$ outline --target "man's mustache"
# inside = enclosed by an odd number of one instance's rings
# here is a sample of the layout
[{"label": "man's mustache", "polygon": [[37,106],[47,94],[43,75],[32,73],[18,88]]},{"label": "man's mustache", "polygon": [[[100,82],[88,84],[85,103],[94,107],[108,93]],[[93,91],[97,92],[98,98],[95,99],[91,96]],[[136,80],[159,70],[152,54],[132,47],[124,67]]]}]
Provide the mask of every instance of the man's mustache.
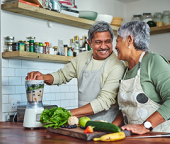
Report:
[{"label": "man's mustache", "polygon": [[106,49],[100,49],[96,51],[105,51],[110,49],[108,48],[104,48]]}]

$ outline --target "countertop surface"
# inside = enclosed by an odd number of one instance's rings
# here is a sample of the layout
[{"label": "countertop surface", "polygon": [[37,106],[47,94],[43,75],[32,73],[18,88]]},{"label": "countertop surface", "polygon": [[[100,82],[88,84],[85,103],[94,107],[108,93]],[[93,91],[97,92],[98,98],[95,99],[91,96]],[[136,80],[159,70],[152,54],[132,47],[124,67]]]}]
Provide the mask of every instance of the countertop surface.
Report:
[{"label": "countertop surface", "polygon": [[[86,141],[79,139],[54,133],[46,131],[46,129],[38,129],[34,130],[26,129],[24,128],[22,123],[4,122],[0,122],[0,144],[86,144],[84,143],[93,144],[100,144],[104,143],[111,144],[149,144],[170,144],[170,138],[135,138],[131,138],[136,136],[138,135],[128,137],[123,140],[112,142],[102,142]],[[150,132],[152,133],[144,134],[146,135],[163,134],[161,133],[156,133]]]}]

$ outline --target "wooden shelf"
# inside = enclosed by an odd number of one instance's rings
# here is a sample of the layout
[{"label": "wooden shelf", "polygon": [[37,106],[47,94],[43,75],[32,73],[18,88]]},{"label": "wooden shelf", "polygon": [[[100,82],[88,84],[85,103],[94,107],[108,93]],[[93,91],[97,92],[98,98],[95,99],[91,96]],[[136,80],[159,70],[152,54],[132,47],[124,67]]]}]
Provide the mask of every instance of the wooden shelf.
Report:
[{"label": "wooden shelf", "polygon": [[[67,25],[68,25],[85,29],[89,29],[95,22],[95,21],[85,19],[72,16],[60,13],[53,11],[52,11],[42,8],[37,7],[22,3],[18,2],[12,2],[14,3],[2,4],[0,9],[8,11],[25,15],[42,19],[55,22],[60,23]],[[115,26],[111,26],[115,34],[119,27]]]},{"label": "wooden shelf", "polygon": [[56,55],[46,54],[36,53],[32,52],[20,51],[14,51],[12,52],[3,52],[2,54],[2,58],[7,59],[16,59],[23,60],[36,61],[45,62],[60,63],[66,63],[70,62],[73,57],[65,56]]},{"label": "wooden shelf", "polygon": [[170,25],[166,25],[164,26],[158,27],[154,27],[150,28],[151,35],[154,34],[166,33],[170,32]]}]

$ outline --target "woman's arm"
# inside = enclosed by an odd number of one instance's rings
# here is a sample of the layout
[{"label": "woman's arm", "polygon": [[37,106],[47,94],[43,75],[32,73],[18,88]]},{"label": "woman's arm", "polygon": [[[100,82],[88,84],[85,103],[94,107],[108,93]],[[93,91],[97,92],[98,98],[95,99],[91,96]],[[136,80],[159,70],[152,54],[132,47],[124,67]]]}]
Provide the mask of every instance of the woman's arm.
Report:
[{"label": "woman's arm", "polygon": [[124,125],[124,119],[122,113],[119,113],[115,119],[112,123],[117,126],[120,127]]}]

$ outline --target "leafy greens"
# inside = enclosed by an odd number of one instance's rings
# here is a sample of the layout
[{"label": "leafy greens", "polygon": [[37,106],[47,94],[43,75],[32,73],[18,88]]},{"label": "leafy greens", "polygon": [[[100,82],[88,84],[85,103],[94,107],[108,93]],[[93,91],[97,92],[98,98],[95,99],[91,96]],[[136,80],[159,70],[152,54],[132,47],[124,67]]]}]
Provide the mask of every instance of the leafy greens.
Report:
[{"label": "leafy greens", "polygon": [[52,108],[48,110],[49,109],[44,109],[44,110],[41,114],[40,121],[43,125],[43,126],[47,128],[50,127],[54,127],[54,129],[58,128],[62,125],[66,123],[68,120],[68,119],[71,115],[69,111],[61,107],[56,107]]}]

